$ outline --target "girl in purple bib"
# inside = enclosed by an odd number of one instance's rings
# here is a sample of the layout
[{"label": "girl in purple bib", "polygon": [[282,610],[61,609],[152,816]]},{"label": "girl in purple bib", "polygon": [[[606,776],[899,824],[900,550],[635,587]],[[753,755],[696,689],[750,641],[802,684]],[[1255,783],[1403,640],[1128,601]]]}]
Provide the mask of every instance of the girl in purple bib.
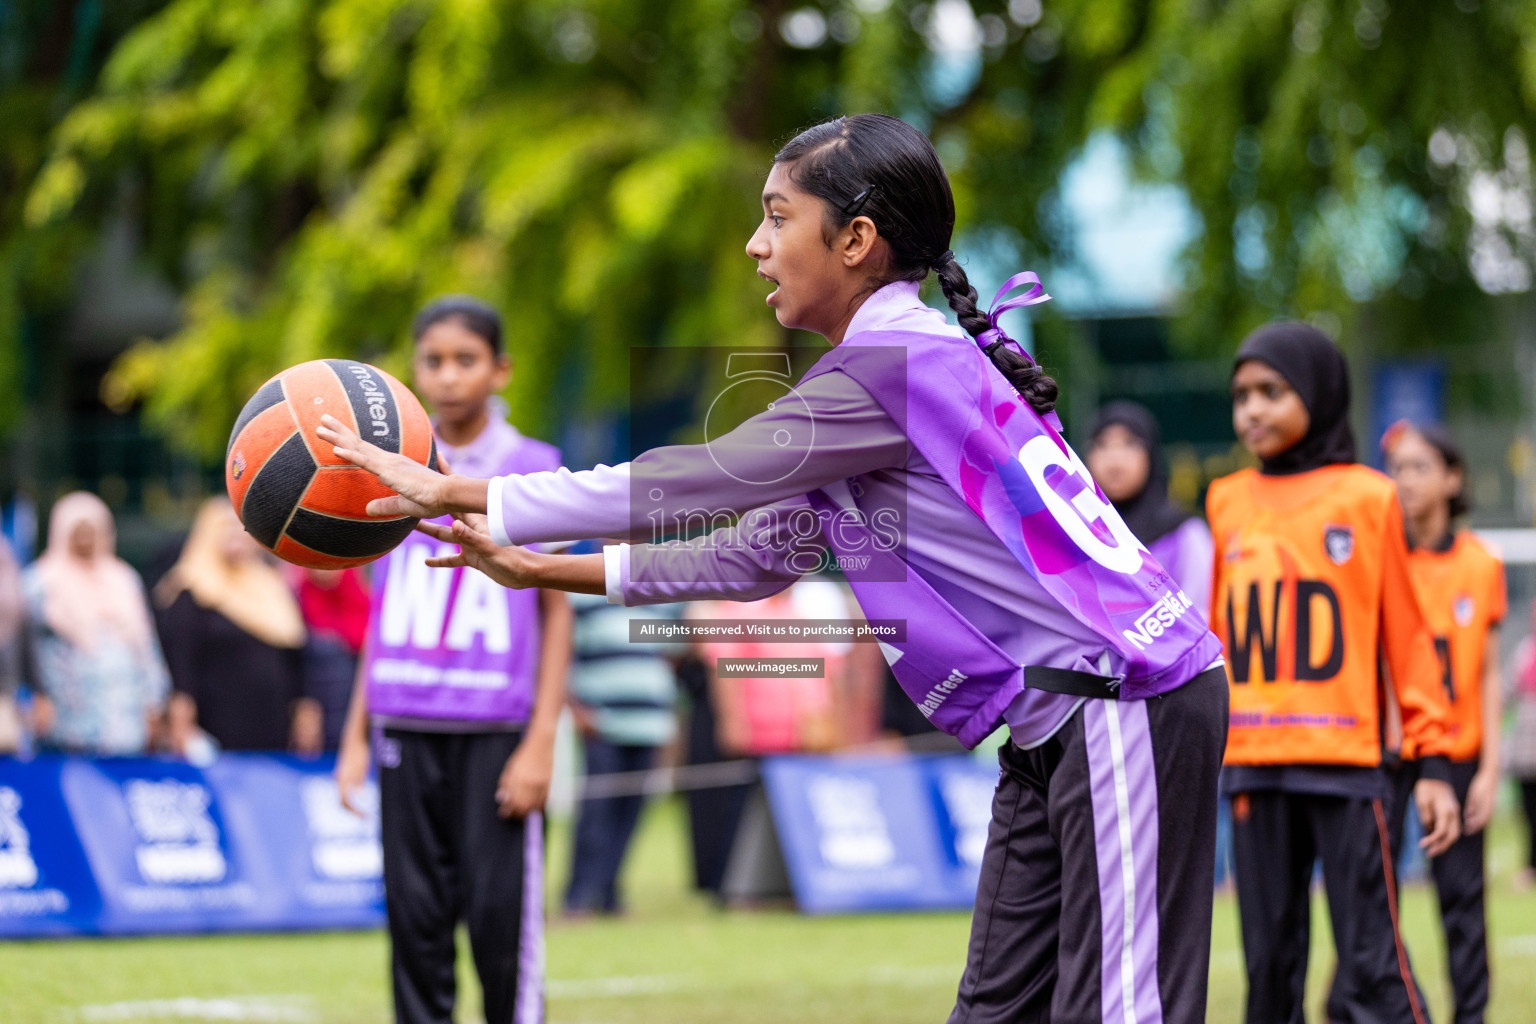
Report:
[{"label": "girl in purple bib", "polygon": [[[456,927],[463,920],[481,987],[485,1024],[539,1024],[544,1018],[542,813],[552,772],[554,735],[570,658],[573,615],[567,595],[546,589],[506,590],[479,573],[431,565],[433,557],[451,550],[415,535],[373,565],[373,609],[336,767],[343,803],[351,807],[373,759],[377,769],[395,1024],[449,1024],[454,1019]],[[424,307],[414,322],[413,382],[433,410],[438,456],[460,472],[475,474],[537,473],[560,466],[560,451],[513,428],[497,395],[511,377],[511,360],[503,349],[500,317],[493,308],[468,296],[446,296]]]},{"label": "girl in purple bib", "polygon": [[[1228,715],[1219,647],[1198,606],[1134,536],[1060,435],[1055,385],[996,325],[1000,312],[1046,299],[1033,275],[1018,275],[986,314],[949,247],[955,209],[947,177],[928,139],[896,118],[869,114],[836,119],[803,132],[777,154],[762,195],[763,221],[747,245],[781,324],[822,334],[833,346],[787,395],[708,444],[654,449],[623,465],[480,479],[438,475],[379,452],[333,421],[319,435],[399,494],[370,506],[372,514],[457,515],[452,525],[423,528],[461,550],[437,564],[473,566],[504,585],[601,593],[623,605],[709,598],[754,600],[828,566],[845,573],[867,618],[892,626],[881,645],[899,682],[929,720],[972,746],[1002,723],[1009,727],[964,971],[951,1021],[1204,1021],[1209,956],[1217,781]],[[549,556],[517,545],[590,536],[627,538],[594,556]],[[934,271],[964,333],[918,299],[918,284]],[[695,540],[664,540],[695,521],[716,526]]]}]

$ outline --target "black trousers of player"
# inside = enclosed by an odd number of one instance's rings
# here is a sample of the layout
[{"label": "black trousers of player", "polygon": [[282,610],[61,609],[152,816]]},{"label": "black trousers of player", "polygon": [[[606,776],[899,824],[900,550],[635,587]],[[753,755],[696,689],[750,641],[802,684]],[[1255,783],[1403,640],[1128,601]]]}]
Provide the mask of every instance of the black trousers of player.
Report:
[{"label": "black trousers of player", "polygon": [[[1445,853],[1429,861],[1437,892],[1445,938],[1455,1024],[1483,1024],[1490,991],[1485,906],[1485,832],[1462,835]],[[1405,816],[1411,809],[1413,788],[1419,778],[1417,762],[1408,761],[1390,771],[1392,805],[1389,811],[1389,838],[1394,866],[1400,863]],[[1463,806],[1480,762],[1451,762],[1452,785]]]},{"label": "black trousers of player", "polygon": [[1007,743],[1000,753],[1001,770],[974,911],[967,962],[949,1024],[1126,1024],[1201,1024],[1205,1021],[1213,898],[1218,777],[1226,741],[1228,684],[1219,667],[1160,697],[1142,701],[1087,700],[1052,739],[1028,751]]},{"label": "black trousers of player", "polygon": [[1315,865],[1320,855],[1339,964],[1328,1002],[1328,1018],[1336,1024],[1426,1024],[1428,1016],[1397,927],[1396,895],[1388,835],[1387,814],[1383,800],[1278,791],[1253,791],[1232,796],[1234,865],[1248,983],[1247,1024],[1302,1024],[1310,935],[1310,888]]},{"label": "black trousers of player", "polygon": [[466,922],[475,967],[482,987],[485,1024],[533,1024],[543,1019],[542,822],[537,813],[521,820],[498,817],[495,793],[502,770],[521,737],[515,733],[436,733],[387,729],[378,747],[385,894],[392,953],[392,978],[396,1024],[452,1024],[456,991],[455,932],[460,919]]}]

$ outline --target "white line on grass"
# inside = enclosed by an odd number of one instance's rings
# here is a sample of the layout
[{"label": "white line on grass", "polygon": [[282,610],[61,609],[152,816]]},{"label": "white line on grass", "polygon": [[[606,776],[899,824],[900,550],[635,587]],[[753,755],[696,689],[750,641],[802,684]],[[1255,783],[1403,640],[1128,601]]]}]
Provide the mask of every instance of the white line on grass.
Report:
[{"label": "white line on grass", "polygon": [[963,972],[963,965],[946,964],[916,966],[882,965],[870,968],[865,974],[866,980],[872,984],[911,987],[929,987],[943,985],[952,986],[957,985]]},{"label": "white line on grass", "polygon": [[316,1024],[321,1019],[309,997],[301,995],[274,995],[270,996],[233,996],[213,998],[181,998],[89,1004],[74,1008],[73,1018],[90,1024],[147,1019],[177,1019],[199,1021],[257,1022],[261,1024]]},{"label": "white line on grass", "polygon": [[553,998],[600,998],[673,993],[703,987],[700,979],[679,975],[631,975],[578,979],[550,980],[547,986],[549,995]]},{"label": "white line on grass", "polygon": [[1536,933],[1503,937],[1497,940],[1497,949],[1500,954],[1515,956],[1531,956],[1536,955]]}]

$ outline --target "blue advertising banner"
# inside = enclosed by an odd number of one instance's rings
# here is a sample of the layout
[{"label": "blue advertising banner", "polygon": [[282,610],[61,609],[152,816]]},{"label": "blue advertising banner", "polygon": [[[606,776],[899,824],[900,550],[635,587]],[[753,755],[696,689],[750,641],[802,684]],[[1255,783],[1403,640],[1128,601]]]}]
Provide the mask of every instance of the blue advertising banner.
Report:
[{"label": "blue advertising banner", "polygon": [[[281,755],[227,754],[205,770],[174,760],[150,758],[99,759],[44,757],[29,761],[0,758],[0,936],[370,927],[383,922],[382,872],[376,812],[359,818],[339,806],[330,759],[302,760]],[[376,810],[378,793],[371,785],[362,797]]]},{"label": "blue advertising banner", "polygon": [[998,770],[964,754],[922,757],[874,757],[862,758],[786,756],[763,759],[762,775],[780,845],[799,909],[812,914],[878,910],[965,909],[973,904]]},{"label": "blue advertising banner", "polygon": [[1444,418],[1446,383],[1444,365],[1436,359],[1401,361],[1383,361],[1374,368],[1372,375],[1372,405],[1369,462],[1380,469],[1384,463],[1379,443],[1387,429],[1400,420],[1418,423],[1442,422]]}]

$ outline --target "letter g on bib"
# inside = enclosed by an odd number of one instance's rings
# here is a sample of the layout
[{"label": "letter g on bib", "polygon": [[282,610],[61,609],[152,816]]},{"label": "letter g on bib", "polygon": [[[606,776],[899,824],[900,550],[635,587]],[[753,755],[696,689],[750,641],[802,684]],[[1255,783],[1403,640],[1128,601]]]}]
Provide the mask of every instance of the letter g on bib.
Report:
[{"label": "letter g on bib", "polygon": [[[1094,482],[1088,470],[1069,448],[1065,453],[1050,435],[1039,435],[1029,440],[1019,451],[1018,458],[1026,473],[1052,515],[1075,544],[1097,563],[1110,570],[1125,574],[1134,574],[1142,568],[1144,548],[1111,505],[1099,498]],[[1084,487],[1069,502],[1046,479],[1046,471],[1051,465],[1079,478]],[[1090,524],[1095,521],[1103,523],[1116,542],[1109,545],[1095,533]]]}]

